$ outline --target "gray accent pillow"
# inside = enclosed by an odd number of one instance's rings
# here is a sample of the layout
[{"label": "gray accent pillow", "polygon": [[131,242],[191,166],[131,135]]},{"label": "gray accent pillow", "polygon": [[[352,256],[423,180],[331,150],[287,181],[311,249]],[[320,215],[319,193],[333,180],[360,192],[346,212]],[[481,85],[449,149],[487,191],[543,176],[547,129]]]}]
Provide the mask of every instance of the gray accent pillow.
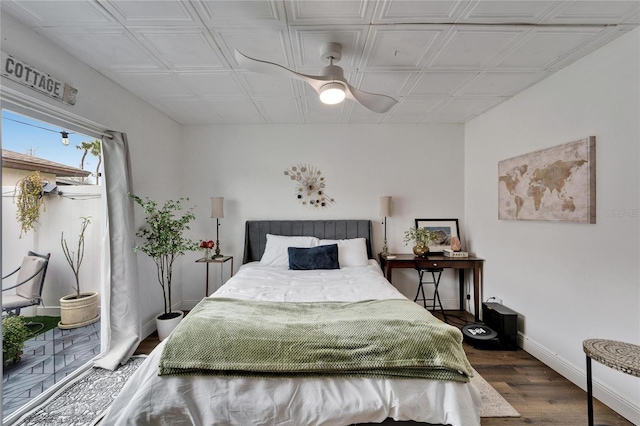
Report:
[{"label": "gray accent pillow", "polygon": [[288,247],[289,263],[289,270],[306,270],[329,269],[339,269],[338,254],[338,244],[334,244],[328,245],[306,248]]}]

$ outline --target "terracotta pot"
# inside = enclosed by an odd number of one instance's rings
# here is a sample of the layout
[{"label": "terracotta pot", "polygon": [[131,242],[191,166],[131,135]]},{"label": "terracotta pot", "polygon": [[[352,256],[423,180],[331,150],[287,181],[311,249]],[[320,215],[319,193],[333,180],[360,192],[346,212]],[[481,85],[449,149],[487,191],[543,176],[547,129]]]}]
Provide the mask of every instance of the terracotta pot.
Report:
[{"label": "terracotta pot", "polygon": [[98,292],[81,292],[78,298],[76,294],[66,295],[60,299],[61,315],[61,319],[58,325],[59,329],[70,329],[85,326],[95,322],[100,318],[99,309],[99,301]]},{"label": "terracotta pot", "polygon": [[184,311],[172,311],[171,314],[180,314],[173,317],[174,318],[163,319],[159,318],[165,314],[163,314],[156,317],[156,324],[160,342],[161,341],[168,337],[173,330],[180,322],[184,316]]}]

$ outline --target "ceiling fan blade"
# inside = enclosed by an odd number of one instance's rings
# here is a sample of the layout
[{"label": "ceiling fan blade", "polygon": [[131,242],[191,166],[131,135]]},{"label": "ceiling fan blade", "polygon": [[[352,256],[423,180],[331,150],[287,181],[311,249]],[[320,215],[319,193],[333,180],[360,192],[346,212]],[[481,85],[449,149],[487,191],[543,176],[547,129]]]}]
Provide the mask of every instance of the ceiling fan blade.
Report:
[{"label": "ceiling fan blade", "polygon": [[347,85],[348,91],[347,89],[346,97],[359,103],[366,108],[377,113],[385,113],[398,103],[396,100],[386,95],[370,93],[355,88],[348,84]]},{"label": "ceiling fan blade", "polygon": [[334,72],[325,75],[315,76],[298,73],[278,64],[249,57],[245,55],[236,49],[235,54],[236,60],[240,66],[250,71],[266,74],[276,75],[280,75],[301,80],[312,86],[315,91],[320,93],[322,86],[330,82],[339,82],[346,87],[345,95],[349,99],[358,102],[366,108],[374,112],[383,113],[389,111],[393,106],[397,104],[396,100],[386,95],[370,93],[356,89],[349,84],[342,75],[342,68],[333,65],[324,68],[325,71],[329,69]]},{"label": "ceiling fan blade", "polygon": [[304,81],[312,86],[317,92],[327,79],[326,77],[320,76],[314,76],[298,73],[278,64],[257,59],[249,57],[245,55],[236,49],[235,52],[235,56],[236,60],[240,66],[250,71],[266,74],[275,75],[279,75]]}]

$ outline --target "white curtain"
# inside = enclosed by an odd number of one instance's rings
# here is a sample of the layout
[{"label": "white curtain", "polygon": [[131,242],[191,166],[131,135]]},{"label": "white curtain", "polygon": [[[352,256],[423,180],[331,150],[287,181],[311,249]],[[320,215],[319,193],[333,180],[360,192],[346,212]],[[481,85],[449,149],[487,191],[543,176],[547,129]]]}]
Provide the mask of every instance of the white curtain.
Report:
[{"label": "white curtain", "polygon": [[134,226],[133,201],[127,194],[132,193],[130,161],[126,135],[122,133],[108,132],[111,137],[103,136],[102,145],[105,177],[104,181],[106,206],[106,236],[104,244],[106,256],[103,262],[104,267],[103,276],[106,284],[102,286],[102,324],[101,329],[103,346],[106,350],[94,360],[94,366],[114,370],[121,364],[125,363],[134,352],[140,342],[141,330],[137,266],[133,251],[135,231]]}]

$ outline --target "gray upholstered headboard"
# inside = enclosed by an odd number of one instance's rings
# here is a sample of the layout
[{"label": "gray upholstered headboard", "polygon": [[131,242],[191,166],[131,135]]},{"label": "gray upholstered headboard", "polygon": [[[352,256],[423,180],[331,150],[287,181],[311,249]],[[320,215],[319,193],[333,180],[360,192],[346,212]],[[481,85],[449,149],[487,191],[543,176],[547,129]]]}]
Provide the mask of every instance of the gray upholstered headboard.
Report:
[{"label": "gray upholstered headboard", "polygon": [[266,220],[262,221],[246,221],[244,256],[243,263],[260,260],[265,249],[266,243],[266,234],[289,236],[314,236],[321,239],[341,239],[366,238],[368,258],[373,258],[372,249],[372,228],[370,220],[285,220],[273,221]]}]

